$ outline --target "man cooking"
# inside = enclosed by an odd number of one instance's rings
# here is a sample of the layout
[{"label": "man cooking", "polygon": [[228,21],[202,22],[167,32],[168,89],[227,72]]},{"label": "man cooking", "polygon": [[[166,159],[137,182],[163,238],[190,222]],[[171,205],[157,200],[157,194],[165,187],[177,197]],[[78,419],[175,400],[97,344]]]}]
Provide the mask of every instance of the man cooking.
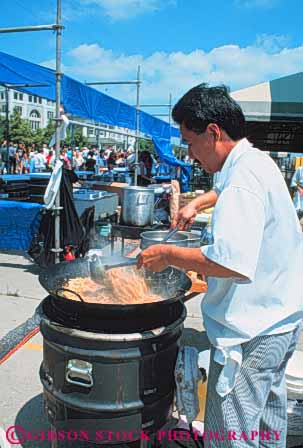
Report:
[{"label": "man cooking", "polygon": [[[205,421],[205,432],[224,432],[225,440],[205,438],[205,447],[274,447],[285,448],[287,423],[285,377],[286,364],[294,350],[299,336],[303,313],[302,287],[303,247],[301,228],[286,185],[278,168],[271,158],[252,146],[245,137],[245,119],[241,108],[229,95],[226,87],[209,87],[203,84],[192,89],[183,96],[175,106],[172,114],[174,119],[180,126],[182,137],[188,144],[190,157],[199,160],[204,169],[210,173],[221,171],[218,183],[212,191],[197,198],[181,210],[174,224],[183,229],[192,222],[198,210],[215,205],[212,221],[213,244],[197,248],[186,248],[167,245],[154,245],[141,252],[138,264],[153,271],[160,271],[171,265],[188,270],[193,270],[208,277],[208,291],[202,302],[202,311],[205,327],[212,347]],[[262,441],[263,435],[270,431],[272,435],[271,440]],[[239,440],[242,431],[248,435],[249,440]]]}]

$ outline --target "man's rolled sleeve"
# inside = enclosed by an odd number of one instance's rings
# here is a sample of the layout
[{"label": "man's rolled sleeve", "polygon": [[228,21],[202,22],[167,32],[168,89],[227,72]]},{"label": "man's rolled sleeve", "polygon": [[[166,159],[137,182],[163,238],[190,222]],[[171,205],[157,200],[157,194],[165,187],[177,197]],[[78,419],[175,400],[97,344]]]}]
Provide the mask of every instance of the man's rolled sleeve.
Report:
[{"label": "man's rolled sleeve", "polygon": [[217,202],[213,217],[213,230],[214,244],[201,247],[203,254],[209,259],[218,264],[242,275],[253,281],[255,274],[263,237],[265,218],[265,209],[264,204],[261,198],[243,187],[232,186],[223,190]]}]

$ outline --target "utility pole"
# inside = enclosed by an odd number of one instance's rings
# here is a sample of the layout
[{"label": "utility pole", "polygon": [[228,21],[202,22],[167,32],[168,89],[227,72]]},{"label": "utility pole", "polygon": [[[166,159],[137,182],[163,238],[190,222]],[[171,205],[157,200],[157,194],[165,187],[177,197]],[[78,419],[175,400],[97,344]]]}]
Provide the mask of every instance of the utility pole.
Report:
[{"label": "utility pole", "polygon": [[[56,24],[46,25],[28,26],[9,28],[0,28],[0,33],[9,33],[35,31],[42,31],[47,30],[56,32],[56,119],[55,117],[56,125],[56,161],[59,160],[60,152],[60,131],[61,117],[60,113],[61,95],[61,55],[62,29],[64,28],[61,23],[61,0],[57,0],[57,11]],[[60,211],[63,207],[60,207],[60,193],[58,192],[55,202],[55,207],[53,208],[55,215],[55,248],[51,248],[54,253],[55,251],[55,261],[56,263],[60,262],[60,253],[62,250],[60,247]],[[9,151],[9,130],[8,125],[6,125],[7,141],[7,154]],[[7,106],[6,117],[8,123],[8,108]],[[6,89],[6,97],[8,100],[8,93]],[[10,87],[16,88],[17,84]],[[23,85],[28,87],[31,85]]]},{"label": "utility pole", "polygon": [[134,185],[137,186],[138,172],[138,165],[139,151],[140,143],[139,139],[140,133],[140,81],[140,65],[138,66],[137,75],[137,91],[136,112],[136,141],[135,162],[135,168]]},{"label": "utility pole", "polygon": [[[85,82],[85,84],[90,86],[103,85],[107,85],[136,84],[137,89],[136,92],[136,132],[135,155],[135,167],[134,184],[136,187],[137,183],[138,158],[139,148],[140,125],[140,86],[142,82],[140,79],[140,66],[138,66],[137,73],[137,79],[134,81],[105,81],[89,82]],[[119,132],[115,132],[118,134],[124,134]]]},{"label": "utility pole", "polygon": [[[61,11],[61,0],[57,0],[56,34],[56,116],[55,120],[56,124],[55,145],[55,157],[56,163],[60,158],[60,127],[62,122],[60,106],[61,106],[61,79],[62,75],[61,70],[61,60],[62,38]],[[52,248],[52,250],[55,254],[55,263],[60,263],[60,254],[63,250],[60,246],[60,213],[62,209],[60,205],[60,191],[58,191],[55,201],[54,214],[55,212],[55,248]]]}]

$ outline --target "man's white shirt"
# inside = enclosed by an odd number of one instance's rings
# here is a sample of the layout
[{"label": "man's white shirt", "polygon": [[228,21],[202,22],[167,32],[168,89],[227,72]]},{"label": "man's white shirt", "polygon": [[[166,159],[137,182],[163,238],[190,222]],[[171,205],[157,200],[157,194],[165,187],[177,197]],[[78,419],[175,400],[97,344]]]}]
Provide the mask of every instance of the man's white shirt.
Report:
[{"label": "man's white shirt", "polygon": [[238,279],[208,277],[208,291],[202,302],[202,310],[205,328],[212,344],[216,347],[215,360],[224,366],[217,387],[217,392],[224,397],[233,388],[242,360],[241,344],[257,336],[276,334],[294,330],[302,320],[303,312],[302,272],[303,268],[303,242],[301,228],[285,182],[278,168],[269,156],[254,148],[246,139],[242,139],[233,149],[225,161],[215,188],[219,195],[212,218],[213,244],[201,248],[204,255],[211,260],[248,278],[246,282]]}]

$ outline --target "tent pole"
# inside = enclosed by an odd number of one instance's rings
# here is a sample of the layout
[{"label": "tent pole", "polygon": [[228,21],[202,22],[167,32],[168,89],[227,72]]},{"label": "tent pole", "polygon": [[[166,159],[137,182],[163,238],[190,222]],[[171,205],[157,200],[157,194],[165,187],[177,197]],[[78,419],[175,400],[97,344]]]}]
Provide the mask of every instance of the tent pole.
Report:
[{"label": "tent pole", "polygon": [[135,166],[134,181],[134,185],[137,186],[138,170],[138,166],[139,146],[140,124],[140,82],[141,84],[140,77],[140,65],[138,66],[137,75],[137,91],[136,112],[136,139],[135,160]]},{"label": "tent pole", "polygon": [[[61,0],[57,0],[57,7],[56,30],[56,120],[55,149],[55,159],[57,162],[60,158],[60,127],[62,120],[60,112],[61,96],[61,59],[62,37],[61,14]],[[60,248],[60,209],[61,211],[60,202],[60,191],[58,191],[55,201],[55,247],[53,250],[55,253],[55,263],[60,263],[60,252],[62,252],[62,248]]]},{"label": "tent pole", "polygon": [[7,170],[7,174],[11,174],[9,172],[10,163],[9,162],[9,141],[10,137],[9,124],[9,89],[6,85],[5,90],[6,109],[5,120],[5,126],[6,144],[7,160],[6,164]]}]

